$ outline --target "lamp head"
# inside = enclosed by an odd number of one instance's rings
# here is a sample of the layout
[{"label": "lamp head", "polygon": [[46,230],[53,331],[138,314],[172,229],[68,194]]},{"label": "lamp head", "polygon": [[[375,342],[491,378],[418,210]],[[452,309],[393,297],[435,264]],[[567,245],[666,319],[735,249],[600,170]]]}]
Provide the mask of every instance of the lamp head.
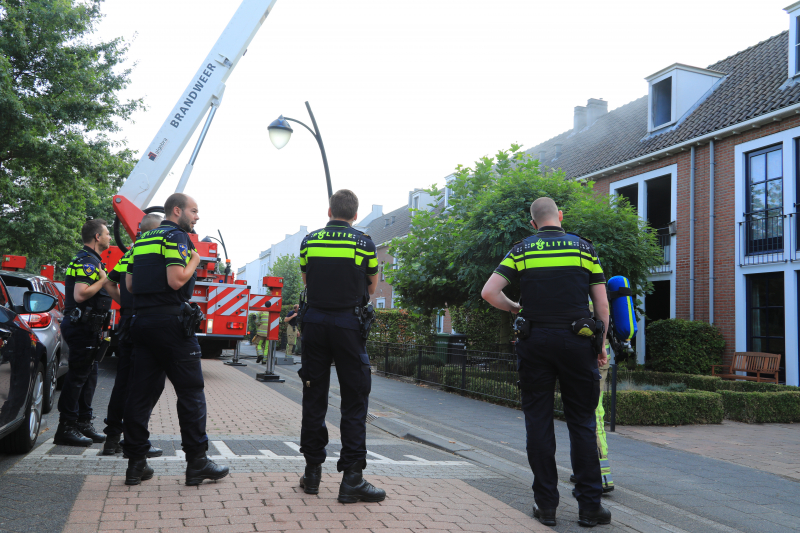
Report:
[{"label": "lamp head", "polygon": [[269,136],[272,143],[277,149],[283,148],[289,141],[293,132],[293,131],[287,120],[282,115],[268,126]]}]

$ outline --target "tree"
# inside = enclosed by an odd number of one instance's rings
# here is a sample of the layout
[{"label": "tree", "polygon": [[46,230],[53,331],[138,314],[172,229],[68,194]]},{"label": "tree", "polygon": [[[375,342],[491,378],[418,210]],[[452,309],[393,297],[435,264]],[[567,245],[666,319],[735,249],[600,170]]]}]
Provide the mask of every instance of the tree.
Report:
[{"label": "tree", "polygon": [[[550,196],[564,213],[563,227],[593,241],[607,277],[623,275],[630,279],[638,296],[652,289],[647,277],[651,267],[660,264],[662,254],[653,232],[626,201],[617,197],[597,196],[593,190],[593,183],[570,180],[560,171],[542,175],[538,161],[519,151],[521,146],[513,145],[510,150],[498,152],[495,158],[483,157],[472,169],[459,165],[453,179],[448,185],[452,192],[448,209],[418,210],[413,213],[412,230],[406,238],[393,242],[390,251],[400,266],[392,274],[390,282],[401,296],[402,306],[427,312],[431,309],[458,306],[486,308],[479,294],[485,282],[514,243],[533,234],[529,210],[531,202],[541,196]],[[504,289],[511,299],[519,299],[519,283],[515,282]],[[434,188],[429,191],[440,201],[444,193]]]},{"label": "tree", "polygon": [[87,216],[113,220],[110,198],[134,166],[132,151],[126,149],[123,141],[112,141],[107,134],[119,131],[119,124],[142,106],[141,100],[120,101],[116,93],[128,86],[130,70],[120,68],[128,48],[121,39],[90,44],[88,37],[101,17],[99,0],[3,0],[0,10],[0,248],[3,252],[29,256],[28,268],[38,272],[38,263],[53,262],[63,267],[80,245],[79,231]]},{"label": "tree", "polygon": [[[300,267],[300,261],[299,257],[288,254],[283,256],[279,256],[270,268],[268,272],[268,276],[279,277],[283,278],[284,283],[282,291],[282,304],[281,319],[291,314],[294,304],[299,302],[300,295],[304,287]],[[283,334],[286,329],[286,324],[281,320],[280,325],[280,333]]]}]

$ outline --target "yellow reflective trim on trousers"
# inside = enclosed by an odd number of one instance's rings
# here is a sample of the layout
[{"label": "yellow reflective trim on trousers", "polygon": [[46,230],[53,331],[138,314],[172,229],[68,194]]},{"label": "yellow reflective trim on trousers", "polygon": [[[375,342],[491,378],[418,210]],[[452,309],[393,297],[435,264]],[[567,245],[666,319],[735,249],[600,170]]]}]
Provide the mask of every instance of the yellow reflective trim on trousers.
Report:
[{"label": "yellow reflective trim on trousers", "polygon": [[313,247],[308,249],[307,257],[319,257],[342,258],[350,258],[355,259],[355,248],[335,248]]},{"label": "yellow reflective trim on trousers", "polygon": [[[630,305],[627,305],[628,310],[629,326],[629,330],[632,334],[634,330],[633,310],[632,307],[634,306]],[[627,278],[623,278],[625,286],[626,287],[630,287]],[[625,340],[629,340],[633,337],[632,336],[627,339]]]}]

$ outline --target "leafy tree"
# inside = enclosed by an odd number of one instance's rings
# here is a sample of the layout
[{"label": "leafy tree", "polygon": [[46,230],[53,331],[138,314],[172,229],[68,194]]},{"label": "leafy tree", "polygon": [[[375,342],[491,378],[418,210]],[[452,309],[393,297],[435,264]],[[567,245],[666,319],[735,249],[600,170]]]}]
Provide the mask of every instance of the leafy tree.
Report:
[{"label": "leafy tree", "polygon": [[[485,157],[476,162],[474,169],[458,165],[454,178],[448,185],[452,192],[448,209],[418,210],[414,212],[412,230],[406,238],[392,242],[390,253],[398,259],[399,268],[393,272],[390,281],[401,296],[402,306],[423,311],[453,306],[486,307],[480,295],[483,285],[514,243],[531,235],[534,231],[530,223],[530,205],[537,197],[550,196],[564,213],[563,227],[593,241],[607,277],[622,274],[630,279],[638,296],[652,289],[647,277],[650,268],[661,263],[662,252],[652,231],[626,200],[607,196],[597,197],[592,184],[570,180],[560,171],[541,174],[538,161],[520,152],[520,145],[512,145],[509,151],[499,151],[495,157]],[[506,287],[506,293],[515,301],[519,296],[519,282]],[[429,191],[440,201],[444,193],[434,188]]]},{"label": "leafy tree", "polygon": [[[300,295],[304,287],[300,267],[300,261],[299,257],[288,254],[287,255],[279,256],[270,268],[267,276],[282,277],[284,282],[282,293],[282,304],[281,319],[282,319],[291,313],[294,304],[299,303]],[[286,324],[281,320],[280,327],[280,333],[283,334],[286,329]]]},{"label": "leafy tree", "polygon": [[38,271],[39,263],[52,262],[63,268],[80,245],[79,230],[88,215],[113,220],[110,198],[134,166],[133,155],[121,142],[111,140],[107,134],[119,131],[119,124],[142,106],[141,100],[121,101],[116,94],[128,85],[130,70],[120,68],[128,48],[121,39],[90,44],[88,37],[101,17],[99,0],[3,0],[0,6],[0,248],[3,252],[29,256],[29,270]]}]

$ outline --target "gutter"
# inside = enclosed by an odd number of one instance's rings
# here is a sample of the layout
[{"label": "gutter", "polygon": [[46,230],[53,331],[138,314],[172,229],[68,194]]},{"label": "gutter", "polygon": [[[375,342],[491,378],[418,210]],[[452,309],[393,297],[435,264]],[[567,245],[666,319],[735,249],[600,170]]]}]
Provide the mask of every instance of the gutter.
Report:
[{"label": "gutter", "polygon": [[695,186],[696,146],[691,146],[690,169],[690,206],[689,259],[689,320],[693,322],[694,318],[695,286]]},{"label": "gutter", "polygon": [[709,324],[714,324],[714,284],[715,280],[714,273],[714,262],[715,258],[714,251],[715,213],[715,152],[714,139],[709,142],[709,226],[708,234],[709,254],[709,286],[708,290],[709,302],[709,313],[708,320]]},{"label": "gutter", "polygon": [[800,103],[798,103],[743,122],[690,139],[618,164],[574,178],[578,180],[589,180],[608,176],[666,157],[685,151],[693,145],[697,146],[715,140],[719,140],[728,136],[740,134],[745,132],[773,122],[778,122],[784,119],[800,114]]}]

